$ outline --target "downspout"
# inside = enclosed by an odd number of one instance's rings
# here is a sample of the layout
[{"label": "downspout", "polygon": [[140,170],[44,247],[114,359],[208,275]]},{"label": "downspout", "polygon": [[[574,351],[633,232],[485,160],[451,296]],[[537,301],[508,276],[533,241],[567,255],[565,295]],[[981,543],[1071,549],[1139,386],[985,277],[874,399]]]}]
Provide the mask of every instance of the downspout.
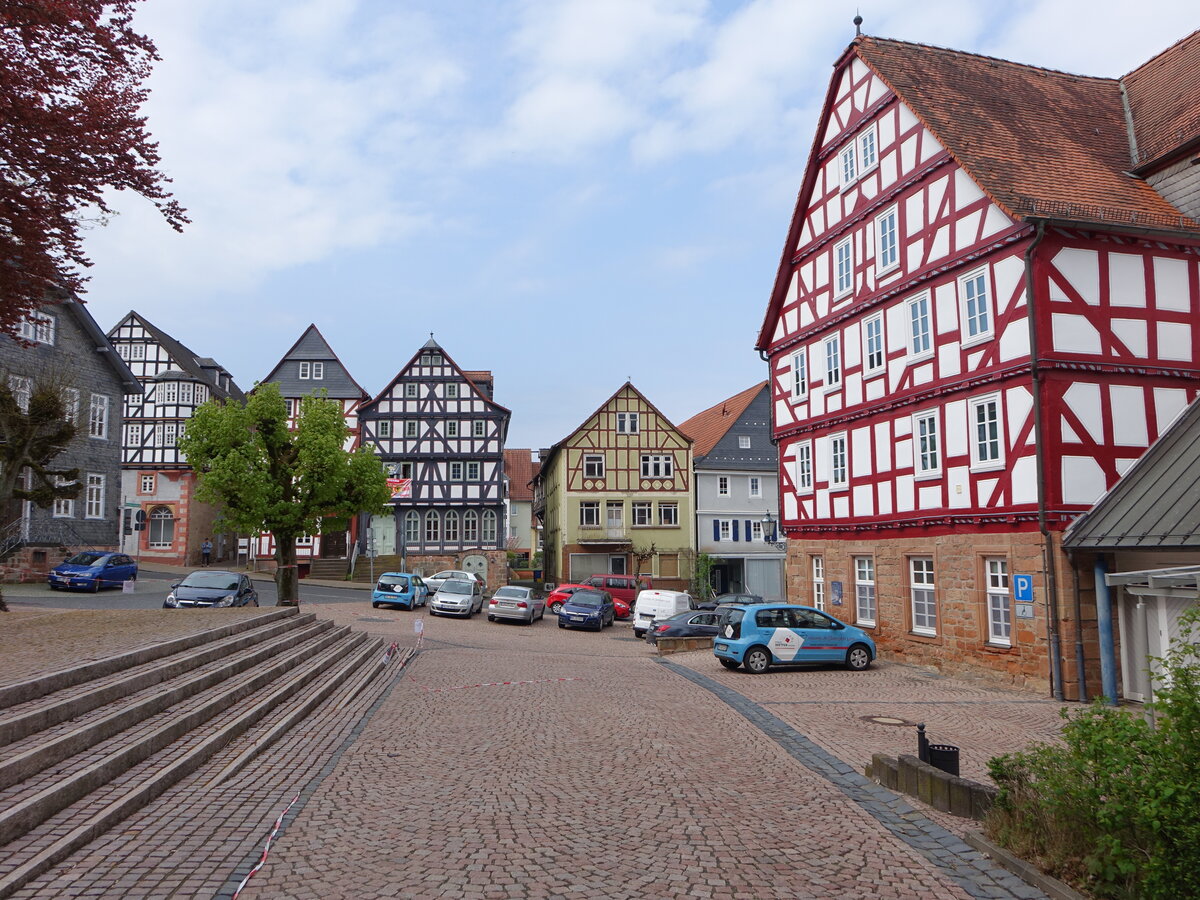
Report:
[{"label": "downspout", "polygon": [[1034,430],[1039,529],[1043,540],[1043,562],[1044,566],[1047,616],[1047,634],[1049,642],[1052,688],[1054,699],[1063,701],[1061,642],[1059,628],[1056,563],[1051,532],[1048,526],[1045,493],[1045,471],[1046,467],[1041,404],[1043,380],[1039,364],[1034,283],[1032,267],[1034,254],[1045,236],[1045,221],[1038,220],[1036,235],[1024,253],[1026,301],[1030,348],[1030,362],[1032,382],[1032,411],[1034,419]]},{"label": "downspout", "polygon": [[1073,551],[1068,551],[1068,557],[1071,563],[1073,596],[1073,614],[1075,618],[1075,651],[1078,686],[1078,701],[1083,702],[1088,702],[1085,668],[1085,657],[1082,620],[1082,611],[1079,573],[1076,558]]}]

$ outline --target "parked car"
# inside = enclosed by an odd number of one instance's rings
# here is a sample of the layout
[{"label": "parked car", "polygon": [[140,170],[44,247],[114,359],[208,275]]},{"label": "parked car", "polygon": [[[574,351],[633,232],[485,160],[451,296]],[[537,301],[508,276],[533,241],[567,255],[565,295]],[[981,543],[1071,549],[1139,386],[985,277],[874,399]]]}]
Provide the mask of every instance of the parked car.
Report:
[{"label": "parked car", "polygon": [[122,553],[98,550],[88,550],[78,552],[48,572],[48,582],[52,590],[67,589],[81,589],[95,592],[104,587],[120,587],[124,581],[137,579],[137,565],[134,559]]},{"label": "parked car", "polygon": [[621,599],[632,606],[639,592],[644,589],[653,587],[652,579],[646,576],[639,576],[606,574],[592,576],[582,582],[586,586],[606,591],[615,599]]},{"label": "parked car", "polygon": [[486,582],[484,578],[477,574],[461,570],[445,570],[423,579],[431,594],[436,593],[443,583],[449,580],[473,580],[479,582],[482,589],[486,591]]},{"label": "parked car", "polygon": [[723,604],[759,604],[764,602],[763,596],[749,593],[725,593],[708,600],[696,603],[696,609],[714,610]]},{"label": "parked car", "polygon": [[615,618],[622,620],[630,618],[632,611],[632,605],[626,601],[613,597],[614,609]]},{"label": "parked car", "polygon": [[553,614],[558,615],[561,611],[563,605],[571,595],[580,590],[584,590],[586,586],[581,584],[570,583],[556,586],[546,598],[546,604],[548,608]]},{"label": "parked car", "polygon": [[685,592],[654,589],[648,589],[640,592],[634,607],[633,631],[636,637],[643,638],[654,621],[666,619],[692,609],[694,605],[693,598]]},{"label": "parked car", "polygon": [[219,570],[204,569],[189,573],[183,580],[173,585],[163,605],[164,608],[177,608],[259,606],[258,595],[249,577],[243,574]]},{"label": "parked car", "polygon": [[510,585],[498,588],[488,604],[488,620],[509,619],[520,621],[532,625],[534,621],[544,618],[547,603],[529,587]]},{"label": "parked car", "polygon": [[483,608],[483,585],[478,579],[446,579],[433,595],[428,607],[430,615],[450,614],[463,616],[469,618]]},{"label": "parked car", "polygon": [[372,594],[372,606],[377,609],[382,605],[400,606],[410,610],[418,606],[424,606],[428,602],[429,590],[425,583],[419,575],[400,572],[387,572],[380,575]]},{"label": "parked car", "polygon": [[574,592],[563,605],[558,617],[559,628],[575,627],[592,628],[598,631],[613,624],[615,617],[613,598],[605,591],[587,587]]},{"label": "parked car", "polygon": [[867,670],[876,656],[876,647],[870,635],[856,627],[845,624],[821,611],[810,607],[778,603],[724,606],[721,610],[717,636],[714,640],[714,654],[724,667],[733,669],[741,665],[752,674],[764,674],[772,665],[798,665],[828,663],[839,663],[854,671]]},{"label": "parked car", "polygon": [[645,636],[647,642],[654,645],[660,637],[677,637],[716,636],[721,613],[713,610],[690,610],[661,620],[655,619]]}]

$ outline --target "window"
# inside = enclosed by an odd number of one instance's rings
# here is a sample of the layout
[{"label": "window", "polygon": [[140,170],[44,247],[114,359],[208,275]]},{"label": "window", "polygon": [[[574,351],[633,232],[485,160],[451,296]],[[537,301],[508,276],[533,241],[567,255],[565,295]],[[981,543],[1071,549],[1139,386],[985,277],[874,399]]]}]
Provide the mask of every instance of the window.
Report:
[{"label": "window", "polygon": [[448,399],[457,399],[459,396],[459,385],[456,383],[447,383],[445,386],[445,397]]},{"label": "window", "polygon": [[792,366],[792,374],[791,395],[793,399],[803,399],[808,393],[807,352],[803,349],[792,356],[791,362]]},{"label": "window", "polygon": [[190,382],[180,382],[178,390],[180,404],[193,405],[193,384]]},{"label": "window", "polygon": [[10,375],[8,379],[8,387],[18,408],[24,413],[28,413],[32,390],[32,379],[26,376]]},{"label": "window", "polygon": [[859,152],[860,174],[867,172],[877,164],[878,159],[877,150],[876,128],[873,123],[859,135],[857,141]]},{"label": "window", "polygon": [[729,496],[730,492],[730,485],[729,476],[718,476],[718,496]]},{"label": "window", "polygon": [[643,478],[673,478],[673,456],[664,454],[642,454],[641,459],[641,474]]},{"label": "window", "polygon": [[959,280],[959,295],[962,308],[963,330],[962,337],[965,342],[989,337],[992,333],[992,318],[988,291],[987,270],[980,270],[968,274]]},{"label": "window", "polygon": [[498,518],[496,512],[492,510],[488,510],[483,513],[482,520],[482,544],[485,546],[495,544],[497,540],[498,530]]},{"label": "window", "polygon": [[875,221],[876,237],[876,263],[877,273],[885,272],[894,268],[898,265],[897,209],[894,207],[879,216]]},{"label": "window", "polygon": [[634,434],[639,432],[639,413],[635,412],[617,412],[617,434]]},{"label": "window", "polygon": [[154,494],[156,487],[156,476],[152,473],[145,473],[140,476],[139,485],[139,493],[146,494]]},{"label": "window", "polygon": [[447,543],[456,543],[460,540],[459,519],[459,514],[455,511],[451,510],[446,512],[444,519],[444,538]]},{"label": "window", "polygon": [[285,412],[288,419],[293,418],[297,413],[297,400],[290,398],[284,398],[285,408]]},{"label": "window", "polygon": [[989,643],[1011,647],[1011,600],[1007,559],[995,557],[985,559],[987,587],[988,625]]},{"label": "window", "polygon": [[649,526],[653,524],[652,515],[652,504],[649,502],[632,502],[632,526]]},{"label": "window", "polygon": [[473,437],[486,437],[486,420],[476,420],[472,422],[472,433]]},{"label": "window", "polygon": [[910,583],[912,614],[912,629],[915,634],[937,635],[937,615],[933,561],[932,557],[912,557],[910,561]]},{"label": "window", "polygon": [[445,422],[446,428],[446,438],[457,438],[459,435],[459,425],[458,421],[453,420],[449,420]]},{"label": "window", "polygon": [[477,461],[471,461],[466,464],[466,468],[465,477],[467,481],[474,481],[476,482],[481,480],[481,463]]},{"label": "window", "polygon": [[825,388],[832,388],[840,386],[842,378],[840,350],[840,337],[836,336],[825,340],[824,344],[826,368]]},{"label": "window", "polygon": [[55,318],[42,314],[31,314],[21,322],[19,329],[21,338],[28,341],[43,344],[53,345],[55,341]]},{"label": "window", "polygon": [[579,523],[581,527],[600,527],[600,504],[596,501],[584,501],[580,503],[580,514]]},{"label": "window", "polygon": [[844,433],[830,437],[830,471],[829,486],[834,489],[847,487],[848,481],[847,446],[847,437]]},{"label": "window", "polygon": [[971,443],[972,465],[980,467],[994,467],[1003,463],[1000,433],[999,408],[999,398],[994,395],[970,401],[971,431]]},{"label": "window", "polygon": [[914,357],[927,355],[932,352],[932,340],[929,301],[929,293],[924,293],[907,301],[908,316],[910,327],[909,354]]},{"label": "window", "polygon": [[853,557],[855,577],[856,620],[859,625],[875,625],[877,612],[875,576],[873,558],[868,556]]},{"label": "window", "polygon": [[422,352],[420,359],[420,366],[428,366],[441,365],[443,360],[440,353],[430,352]]},{"label": "window", "polygon": [[605,474],[605,461],[603,455],[585,455],[583,460],[584,468],[584,477],[593,479],[604,478]]},{"label": "window", "polygon": [[109,399],[106,395],[92,394],[91,399],[89,421],[89,436],[93,438],[107,439],[107,434]]},{"label": "window", "polygon": [[914,470],[917,475],[934,475],[941,473],[941,462],[938,432],[938,415],[936,411],[914,414],[913,419],[914,461]]},{"label": "window", "polygon": [[718,541],[728,541],[732,540],[732,524],[731,520],[723,519],[725,520],[718,520],[718,526],[717,531],[718,537]]},{"label": "window", "polygon": [[448,478],[452,481],[462,481],[464,469],[462,461],[451,461],[448,466]]},{"label": "window", "polygon": [[159,388],[159,392],[156,392],[156,403],[163,404],[174,404],[178,402],[178,395],[179,383],[174,381],[165,381],[160,384]]},{"label": "window", "polygon": [[673,502],[663,502],[658,505],[659,526],[668,527],[677,527],[679,523],[678,514],[678,504]]},{"label": "window", "polygon": [[390,420],[377,420],[376,425],[376,433],[379,438],[390,438],[392,434],[392,424]]},{"label": "window", "polygon": [[404,397],[410,399],[419,397],[419,385],[416,383],[410,382],[404,384]]},{"label": "window", "polygon": [[301,361],[299,364],[299,378],[302,380],[319,380],[323,378],[323,363],[317,362]]},{"label": "window", "polygon": [[808,492],[812,490],[813,484],[812,455],[812,447],[810,442],[803,442],[796,446],[794,482],[797,492]]},{"label": "window", "polygon": [[149,548],[156,549],[170,548],[173,543],[175,520],[170,507],[160,506],[153,508],[148,517],[147,539]]},{"label": "window", "polygon": [[323,380],[323,362],[312,362],[312,380]]},{"label": "window", "polygon": [[105,487],[105,476],[101,474],[95,474],[89,473],[86,478],[85,519],[104,519]]},{"label": "window", "polygon": [[750,523],[751,530],[749,540],[756,542],[763,542],[764,538],[763,525],[761,521],[753,520]]},{"label": "window", "polygon": [[841,150],[839,154],[839,169],[842,187],[852,184],[858,177],[857,160],[857,148],[853,142]]},{"label": "window", "polygon": [[72,424],[78,424],[80,393],[78,389],[72,388],[65,388],[64,393],[65,419]]},{"label": "window", "polygon": [[[74,498],[56,498],[53,503],[52,517],[56,518],[74,518]],[[74,483],[60,476],[55,476],[55,482],[56,486],[63,487]]]},{"label": "window", "polygon": [[479,538],[479,520],[478,513],[473,510],[469,510],[464,514],[463,521],[463,540],[466,545],[474,545],[478,544]]},{"label": "window", "polygon": [[407,420],[404,422],[405,430],[404,438],[418,438],[418,420]]},{"label": "window", "polygon": [[852,240],[848,238],[834,246],[835,297],[840,297],[850,293],[853,287],[853,263]]},{"label": "window", "polygon": [[420,537],[420,515],[415,511],[411,510],[406,513],[405,520],[404,540],[406,545],[415,545],[419,543]]},{"label": "window", "polygon": [[426,512],[425,517],[425,530],[424,541],[427,546],[439,544],[440,540],[440,520],[437,512],[431,510]]},{"label": "window", "polygon": [[751,436],[743,435],[738,436],[739,449],[750,449],[751,445]]},{"label": "window", "polygon": [[884,337],[883,333],[884,321],[882,313],[877,313],[863,320],[863,365],[864,375],[880,374],[884,370],[885,356]]},{"label": "window", "polygon": [[198,384],[196,384],[193,391],[194,399],[194,403],[198,405],[204,403],[208,398],[208,390],[206,386]]},{"label": "window", "polygon": [[813,607],[819,610],[825,610],[825,577],[823,557],[814,555],[811,559],[812,573],[812,587]]},{"label": "window", "polygon": [[125,426],[125,435],[124,444],[126,448],[137,448],[141,445],[142,439],[142,427],[141,423],[127,423]]},{"label": "window", "polygon": [[624,505],[623,501],[610,501],[605,502],[607,528],[620,530],[623,529],[624,515]]},{"label": "window", "polygon": [[130,345],[130,359],[135,360],[144,360],[146,353],[146,345],[143,343],[135,343]]},{"label": "window", "polygon": [[761,478],[758,476],[750,476],[748,480],[749,489],[748,494],[750,498],[759,498],[762,496],[761,485]]}]

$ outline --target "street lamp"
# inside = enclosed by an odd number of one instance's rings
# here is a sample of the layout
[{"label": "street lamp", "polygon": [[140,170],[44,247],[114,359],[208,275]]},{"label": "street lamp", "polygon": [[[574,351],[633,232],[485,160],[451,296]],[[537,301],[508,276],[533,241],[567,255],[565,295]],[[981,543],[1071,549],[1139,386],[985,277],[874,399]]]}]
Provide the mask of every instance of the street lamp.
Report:
[{"label": "street lamp", "polygon": [[778,541],[777,525],[776,521],[772,514],[768,511],[761,520],[764,542],[775,549],[780,550],[785,550],[787,545],[786,540]]}]

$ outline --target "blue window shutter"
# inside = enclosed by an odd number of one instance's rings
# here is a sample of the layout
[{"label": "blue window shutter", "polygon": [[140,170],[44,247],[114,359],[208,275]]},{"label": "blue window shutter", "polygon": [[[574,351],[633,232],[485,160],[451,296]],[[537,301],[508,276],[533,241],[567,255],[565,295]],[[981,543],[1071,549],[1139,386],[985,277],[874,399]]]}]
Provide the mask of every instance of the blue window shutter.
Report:
[{"label": "blue window shutter", "polygon": [[713,521],[713,538],[714,542],[720,542],[720,521],[715,519]]},{"label": "blue window shutter", "polygon": [[732,540],[736,542],[739,540],[739,521],[735,519],[732,522]]},{"label": "blue window shutter", "polygon": [[744,527],[745,528],[744,533],[745,537],[744,539],[748,542],[752,540],[752,533],[751,520],[745,520]]}]

